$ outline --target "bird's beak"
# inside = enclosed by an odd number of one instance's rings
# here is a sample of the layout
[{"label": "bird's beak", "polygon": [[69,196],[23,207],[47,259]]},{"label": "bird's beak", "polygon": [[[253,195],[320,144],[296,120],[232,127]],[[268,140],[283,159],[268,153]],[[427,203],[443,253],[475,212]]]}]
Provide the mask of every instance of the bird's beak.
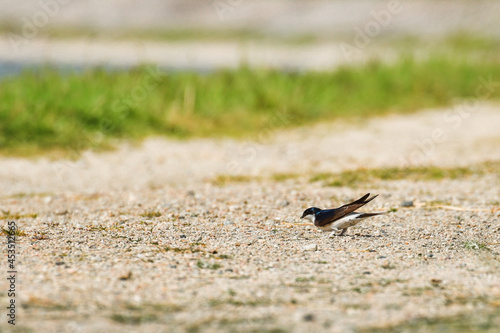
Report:
[{"label": "bird's beak", "polygon": [[303,215],[299,218],[302,219],[306,216],[304,215]]}]

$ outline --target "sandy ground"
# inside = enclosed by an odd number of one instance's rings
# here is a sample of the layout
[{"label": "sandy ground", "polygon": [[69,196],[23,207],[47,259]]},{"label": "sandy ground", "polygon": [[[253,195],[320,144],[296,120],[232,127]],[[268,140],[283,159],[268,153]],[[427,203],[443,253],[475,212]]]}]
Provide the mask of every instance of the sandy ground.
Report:
[{"label": "sandy ground", "polygon": [[[100,31],[163,29],[207,29],[224,30],[233,29],[255,31],[278,35],[305,34],[324,36],[354,35],[353,27],[364,28],[367,23],[374,20],[373,12],[390,11],[391,17],[382,21],[384,26],[380,34],[387,35],[409,35],[427,37],[441,36],[458,31],[462,31],[499,36],[499,2],[492,0],[471,1],[463,0],[444,0],[439,1],[427,0],[398,1],[362,0],[353,1],[339,0],[310,0],[304,1],[282,0],[143,0],[139,2],[134,0],[87,0],[57,1],[62,5],[44,6],[37,0],[26,0],[19,2],[0,0],[0,21],[14,25],[32,23],[39,30],[55,27],[96,29]],[[48,0],[44,3],[55,3]]]},{"label": "sandy ground", "polygon": [[322,70],[333,69],[341,65],[356,62],[366,61],[372,58],[385,59],[391,59],[393,52],[383,49],[371,48],[355,54],[345,53],[341,50],[339,42],[331,42],[315,43],[311,45],[278,45],[268,42],[195,41],[191,42],[161,42],[130,40],[118,41],[111,39],[94,39],[78,38],[70,40],[54,40],[42,38],[19,42],[14,42],[9,36],[0,36],[0,61],[4,62],[3,67],[21,64],[26,66],[38,64],[54,64],[58,66],[102,66],[125,67],[155,64],[163,68],[178,70],[185,69],[206,71],[221,68],[235,68],[246,65],[268,68],[312,70]]},{"label": "sandy ground", "polygon": [[[239,175],[264,176],[279,173],[303,173],[334,172],[361,167],[368,168],[415,165],[460,166],[469,165],[491,160],[500,160],[500,133],[497,128],[500,123],[499,106],[470,101],[472,105],[459,104],[452,108],[425,111],[406,116],[397,115],[345,123],[330,123],[289,130],[281,129],[289,119],[285,111],[279,111],[265,128],[248,141],[198,139],[185,141],[166,140],[160,138],[146,140],[141,146],[121,144],[116,152],[104,153],[86,152],[80,153],[69,151],[69,155],[74,161],[64,160],[4,158],[0,161],[0,189],[4,195],[46,192],[73,191],[90,193],[113,190],[131,190],[177,184],[188,185],[212,179],[219,175]],[[99,140],[98,136],[87,140]]]},{"label": "sandy ground", "polygon": [[[139,146],[123,146],[116,151],[101,154],[86,152],[76,162],[3,158],[0,162],[1,205],[4,225],[13,220],[26,235],[17,238],[17,325],[18,331],[77,332],[213,332],[228,331],[352,332],[403,325],[428,331],[437,325],[457,325],[452,331],[493,330],[500,325],[500,213],[493,210],[500,202],[500,179],[496,173],[455,180],[374,182],[355,188],[333,188],[299,178],[280,182],[254,181],[217,186],[209,181],[219,174],[263,175],[277,173],[312,173],[362,167],[402,166],[407,162],[448,166],[467,165],[500,159],[497,105],[478,104],[466,119],[449,121],[442,117],[455,109],[426,111],[408,116],[391,116],[354,123],[331,124],[281,131],[277,121],[250,142],[205,140],[175,141],[154,138]],[[332,238],[309,225],[296,224],[302,211],[309,206],[334,207],[368,192],[381,194],[364,211],[393,211],[349,229],[347,236]],[[7,281],[3,278],[0,287],[1,305],[9,302]],[[423,145],[439,128],[444,132],[434,144]],[[402,201],[415,201],[416,207],[400,208]],[[1,331],[14,331],[3,319],[0,325]],[[452,205],[463,210],[443,209],[438,205]],[[6,237],[1,244],[6,249]]]},{"label": "sandy ground", "polygon": [[[431,40],[459,33],[481,36],[499,37],[500,5],[499,1],[405,1],[398,2],[370,0],[356,1],[297,1],[279,0],[275,1],[255,0],[244,1],[224,0],[211,1],[161,0],[148,0],[68,1],[63,5],[54,5],[55,1],[30,0],[19,2],[0,0],[0,26],[14,27],[14,32],[0,35],[0,73],[17,72],[19,66],[34,64],[78,65],[129,66],[152,63],[171,68],[210,69],[224,67],[235,67],[243,63],[257,66],[322,70],[334,68],[342,64],[361,61],[375,57],[390,60],[393,52],[382,42],[394,37],[404,38],[409,36],[424,40]],[[163,30],[178,30],[202,31],[240,31],[257,32],[264,36],[311,36],[319,38],[320,42],[300,45],[277,45],[275,41],[265,42],[214,41],[209,39],[190,42],[154,42],[142,39],[113,41],[113,33],[119,31],[122,35],[129,31]],[[102,39],[94,39],[92,35],[74,40],[46,40],[43,33],[52,28],[63,30],[80,29],[99,32]],[[353,55],[350,51],[346,52],[346,45],[358,51]],[[41,3],[53,3],[49,8]]]}]

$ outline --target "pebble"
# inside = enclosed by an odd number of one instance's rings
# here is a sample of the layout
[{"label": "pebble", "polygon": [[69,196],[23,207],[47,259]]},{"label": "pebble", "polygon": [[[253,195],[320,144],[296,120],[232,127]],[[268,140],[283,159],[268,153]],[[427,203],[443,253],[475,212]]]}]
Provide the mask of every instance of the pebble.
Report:
[{"label": "pebble", "polygon": [[314,321],[315,317],[314,314],[309,313],[309,314],[304,315],[303,320],[307,322],[310,322]]},{"label": "pebble", "polygon": [[303,251],[316,251],[318,248],[317,244],[313,243],[314,244],[309,244],[303,247]]},{"label": "pebble", "polygon": [[401,207],[413,207],[414,205],[413,201],[405,201],[401,202]]}]

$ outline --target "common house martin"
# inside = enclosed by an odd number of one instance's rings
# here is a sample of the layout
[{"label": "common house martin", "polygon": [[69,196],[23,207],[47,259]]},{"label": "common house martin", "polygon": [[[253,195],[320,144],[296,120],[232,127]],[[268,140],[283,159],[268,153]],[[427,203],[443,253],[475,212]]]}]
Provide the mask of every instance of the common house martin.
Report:
[{"label": "common house martin", "polygon": [[356,225],[363,220],[369,217],[385,214],[385,212],[377,213],[364,213],[356,212],[354,211],[368,203],[378,196],[378,194],[368,199],[370,192],[359,199],[350,203],[344,205],[340,207],[332,209],[327,209],[323,210],[316,207],[312,207],[305,210],[300,219],[306,218],[311,220],[315,226],[326,232],[331,231],[330,237],[337,235],[341,236],[346,232],[349,227]]}]

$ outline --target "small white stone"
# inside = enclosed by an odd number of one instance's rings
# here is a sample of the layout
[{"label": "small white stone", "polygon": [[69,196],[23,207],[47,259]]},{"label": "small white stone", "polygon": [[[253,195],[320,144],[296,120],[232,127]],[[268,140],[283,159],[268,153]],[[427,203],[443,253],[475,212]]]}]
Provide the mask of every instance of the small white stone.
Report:
[{"label": "small white stone", "polygon": [[309,244],[303,247],[303,251],[316,251],[318,248],[317,244],[316,244],[312,243],[314,244]]}]

